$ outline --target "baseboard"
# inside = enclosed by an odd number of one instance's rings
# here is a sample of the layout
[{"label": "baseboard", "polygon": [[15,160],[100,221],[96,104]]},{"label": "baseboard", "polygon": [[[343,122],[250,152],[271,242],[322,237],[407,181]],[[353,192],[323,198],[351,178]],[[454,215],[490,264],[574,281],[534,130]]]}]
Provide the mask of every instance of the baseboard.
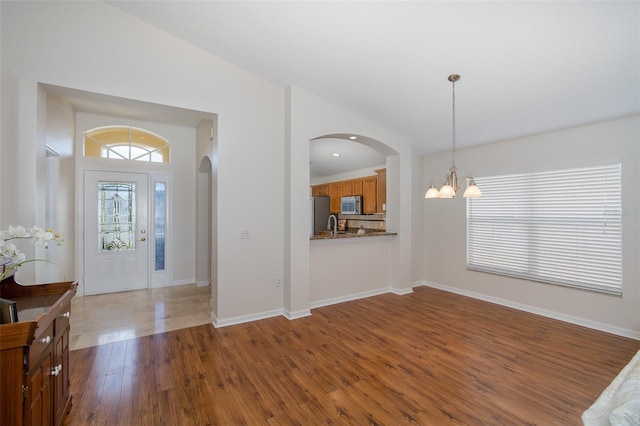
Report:
[{"label": "baseboard", "polygon": [[283,317],[284,315],[287,319],[292,320],[305,317],[310,316],[312,315],[310,309],[302,309],[304,310],[293,311],[293,312],[286,310],[283,311]]},{"label": "baseboard", "polygon": [[311,309],[360,299],[388,293],[392,293],[398,295],[404,295],[412,293],[412,288],[399,289],[399,288],[388,287],[349,295],[314,302],[310,303],[310,308],[296,311],[290,311],[282,309],[277,309],[260,313],[246,315],[224,319],[219,319],[212,311],[211,316],[211,323],[217,328],[244,323],[273,317],[281,315],[290,320],[311,316]]},{"label": "baseboard", "polygon": [[217,328],[249,322],[253,321],[260,320],[282,315],[284,314],[282,309],[276,309],[274,310],[252,314],[233,317],[225,319],[220,319],[215,316],[213,311],[211,315],[212,324]]},{"label": "baseboard", "polygon": [[406,288],[399,288],[391,287],[389,288],[389,292],[397,295],[404,295],[411,294],[413,291],[413,285],[412,287]]},{"label": "baseboard", "polygon": [[178,281],[174,281],[159,283],[152,283],[149,287],[149,289],[165,288],[167,287],[180,286],[185,285],[194,284],[194,281],[190,280],[176,280]]},{"label": "baseboard", "polygon": [[475,292],[424,280],[412,283],[412,287],[422,286],[426,286],[473,298],[508,307],[535,314],[581,326],[637,340],[640,340],[640,332],[594,321],[528,305]]},{"label": "baseboard", "polygon": [[205,287],[210,285],[210,281],[196,281],[188,279],[184,280],[176,280],[170,283],[165,284],[157,286],[158,287],[178,286],[185,285],[196,284],[197,287]]},{"label": "baseboard", "polygon": [[165,286],[177,286],[181,285],[194,284],[196,280],[192,279],[186,279],[184,280],[175,280],[171,283],[170,283]]},{"label": "baseboard", "polygon": [[388,293],[393,293],[399,295],[403,295],[411,293],[413,288],[401,289],[390,287],[386,287],[388,288],[384,288],[363,292],[327,299],[316,301],[310,303],[310,308],[312,309],[336,304],[351,301],[370,297]]}]

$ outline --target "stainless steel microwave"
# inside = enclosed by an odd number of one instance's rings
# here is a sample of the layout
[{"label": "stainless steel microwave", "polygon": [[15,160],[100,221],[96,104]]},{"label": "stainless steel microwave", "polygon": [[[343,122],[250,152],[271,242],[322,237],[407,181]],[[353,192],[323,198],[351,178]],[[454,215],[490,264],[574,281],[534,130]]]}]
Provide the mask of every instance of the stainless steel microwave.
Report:
[{"label": "stainless steel microwave", "polygon": [[362,196],[345,196],[341,198],[341,214],[361,214]]}]

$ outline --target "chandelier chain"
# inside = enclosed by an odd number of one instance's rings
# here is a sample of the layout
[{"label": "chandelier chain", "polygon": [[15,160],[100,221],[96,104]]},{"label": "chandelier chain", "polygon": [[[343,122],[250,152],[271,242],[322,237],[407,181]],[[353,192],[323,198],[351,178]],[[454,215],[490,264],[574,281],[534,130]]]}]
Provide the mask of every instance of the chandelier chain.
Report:
[{"label": "chandelier chain", "polygon": [[452,159],[453,167],[455,167],[456,140],[456,125],[455,102],[455,78],[452,82],[452,155]]}]

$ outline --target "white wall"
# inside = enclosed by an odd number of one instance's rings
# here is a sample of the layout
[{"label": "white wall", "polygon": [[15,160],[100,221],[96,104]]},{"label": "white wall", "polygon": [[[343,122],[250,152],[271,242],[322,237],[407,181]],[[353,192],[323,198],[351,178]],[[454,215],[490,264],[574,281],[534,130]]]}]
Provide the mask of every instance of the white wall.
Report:
[{"label": "white wall", "polygon": [[[466,270],[466,211],[464,199],[424,201],[424,238],[423,279],[431,283],[446,286],[455,291],[501,300],[511,304],[590,326],[640,338],[640,276],[639,272],[640,246],[640,192],[638,188],[640,164],[640,116],[622,119],[457,151],[456,162],[459,172],[482,176],[554,167],[560,168],[595,160],[620,159],[623,164],[623,298],[609,295]],[[424,157],[424,190],[429,186],[432,177],[441,178],[450,166],[450,153]]]},{"label": "white wall", "polygon": [[309,293],[310,303],[312,307],[348,300],[354,297],[368,296],[372,294],[387,292],[389,288],[389,258],[390,242],[395,236],[351,238],[335,240],[311,240],[310,249],[311,262],[310,269],[310,288]]},{"label": "white wall", "polygon": [[[287,139],[286,212],[285,221],[290,225],[285,236],[285,263],[284,304],[285,314],[293,318],[309,314],[310,300],[325,297],[317,286],[324,285],[321,281],[310,277],[310,270],[315,274],[321,267],[332,267],[334,276],[341,276],[348,285],[340,286],[340,294],[331,293],[330,297],[344,297],[365,291],[380,289],[380,280],[366,284],[368,288],[362,288],[358,270],[342,264],[327,265],[319,250],[311,251],[308,233],[309,219],[308,203],[309,191],[309,141],[322,135],[342,133],[362,135],[376,140],[390,147],[400,154],[387,158],[388,216],[387,230],[399,235],[379,243],[387,245],[387,250],[378,252],[369,261],[385,267],[380,273],[388,289],[400,293],[410,291],[412,280],[412,264],[415,259],[411,251],[414,237],[411,231],[414,221],[418,221],[421,205],[415,202],[414,192],[421,180],[416,181],[420,164],[416,162],[408,142],[401,137],[379,126],[376,122],[352,112],[341,109],[300,88],[292,86],[287,89],[286,99],[287,111]],[[325,242],[331,244],[337,258],[348,258],[354,255],[349,249],[349,244],[334,240]],[[416,255],[422,250],[419,245]]]},{"label": "white wall", "polygon": [[58,224],[47,223],[42,225],[54,227],[55,231],[59,233],[64,241],[62,245],[54,248],[58,253],[58,265],[62,273],[62,280],[75,280],[77,276],[76,272],[75,251],[75,162],[74,151],[75,112],[67,99],[58,96],[48,95],[46,106],[46,144],[55,150],[59,155],[59,182],[58,205]]},{"label": "white wall", "polygon": [[0,198],[0,229],[6,229],[10,225],[20,224],[18,213],[15,207],[15,200],[19,199],[19,190],[18,185],[8,184],[14,182],[18,171],[18,163],[14,160],[18,157],[19,123],[19,80],[3,63],[1,67],[1,83],[0,87],[1,107],[0,111],[1,115],[0,136],[2,140],[0,147],[0,182],[2,190]]},{"label": "white wall", "polygon": [[[36,83],[41,82],[69,88],[218,114],[218,219],[219,223],[218,248],[219,318],[231,318],[281,307],[281,297],[274,285],[275,277],[282,274],[283,256],[283,143],[284,135],[283,90],[101,2],[54,2],[1,2],[2,62],[20,81],[20,105],[36,105]],[[35,112],[20,110],[21,126],[27,132],[19,134],[20,158],[13,156],[18,174],[27,179],[19,181],[19,193],[34,194],[36,186],[34,162],[37,118]],[[20,198],[12,209],[29,217],[34,215],[35,201]],[[251,240],[239,240],[240,228],[249,228],[253,234]],[[185,234],[184,246],[194,247],[194,231]],[[195,159],[190,174],[195,177]],[[193,275],[193,260],[187,265]],[[3,122],[12,115],[2,113]],[[186,270],[175,275],[187,276]]]}]

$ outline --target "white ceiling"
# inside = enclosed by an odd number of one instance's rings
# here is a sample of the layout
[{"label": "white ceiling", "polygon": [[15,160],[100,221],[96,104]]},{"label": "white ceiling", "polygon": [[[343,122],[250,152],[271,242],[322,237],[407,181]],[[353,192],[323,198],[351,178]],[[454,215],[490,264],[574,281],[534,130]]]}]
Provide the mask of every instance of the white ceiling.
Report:
[{"label": "white ceiling", "polygon": [[640,1],[527,2],[341,1],[111,1],[111,5],[282,87],[295,84],[343,107],[361,112],[410,141],[418,154],[446,151],[451,145],[451,84],[446,78],[453,73],[462,75],[456,86],[457,145],[464,147],[550,131],[640,113]]},{"label": "white ceiling", "polygon": [[[348,140],[337,138],[324,138],[313,140],[310,144],[310,180],[324,177],[337,175],[348,171],[352,171],[381,166],[386,164],[386,155],[375,150],[365,144]],[[334,157],[334,152],[340,155]]]}]

